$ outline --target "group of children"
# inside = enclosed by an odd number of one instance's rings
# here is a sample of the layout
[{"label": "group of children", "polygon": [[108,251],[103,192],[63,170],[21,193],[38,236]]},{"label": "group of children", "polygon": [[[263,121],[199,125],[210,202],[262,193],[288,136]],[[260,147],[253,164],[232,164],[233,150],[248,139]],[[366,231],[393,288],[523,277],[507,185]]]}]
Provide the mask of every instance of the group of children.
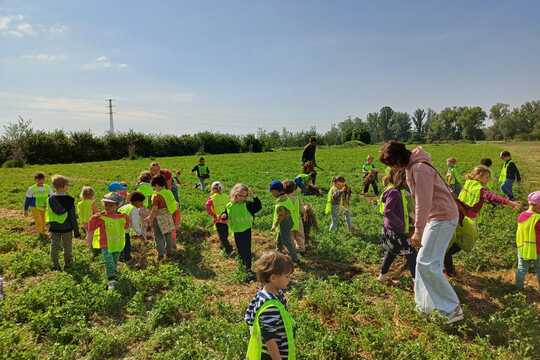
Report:
[{"label": "group of children", "polygon": [[[113,182],[108,185],[109,192],[101,199],[104,211],[99,211],[95,198],[95,191],[89,186],[83,187],[78,203],[68,194],[69,182],[65,176],[54,175],[51,180],[52,187],[46,184],[43,172],[35,175],[35,184],[28,188],[24,206],[25,214],[31,213],[40,236],[45,236],[47,225],[51,240],[51,258],[54,269],[60,270],[59,252],[63,249],[65,270],[72,265],[72,238],[84,234],[95,256],[101,255],[105,266],[109,289],[115,289],[118,261],[129,261],[131,257],[131,236],[153,237],[160,261],[173,256],[176,250],[176,239],[181,217],[179,208],[178,175],[152,162],[148,171],[141,172],[135,191],[127,193],[127,183]],[[261,201],[245,184],[237,183],[227,195],[222,183],[215,181],[211,184],[210,191],[205,207],[215,227],[222,249],[227,256],[235,254],[228,235],[233,236],[237,254],[246,270],[248,282],[258,278],[263,286],[246,310],[245,320],[252,329],[248,352],[248,359],[295,357],[294,322],[287,311],[283,290],[288,287],[290,273],[301,261],[298,254],[304,252],[312,228],[317,226],[313,210],[304,200],[304,195],[322,195],[321,190],[314,184],[313,165],[304,164],[303,172],[292,180],[273,180],[268,188],[275,200],[272,230],[276,237],[276,250],[263,253],[252,268],[251,238],[255,215],[262,209]],[[455,166],[457,161],[453,158],[448,158],[447,184],[459,200],[466,205],[465,217],[458,227],[444,259],[445,270],[448,276],[455,275],[452,256],[462,250],[469,251],[478,237],[476,219],[485,202],[507,205],[517,209],[522,205],[514,200],[512,184],[520,179],[520,173],[506,150],[500,155],[504,163],[499,180],[504,197],[489,190],[491,159],[485,159],[461,180]],[[397,256],[403,255],[414,280],[417,251],[410,241],[413,221],[414,207],[407,188],[405,170],[387,167],[383,181],[384,189],[379,199],[379,211],[383,217],[381,244],[384,251],[378,279],[385,282],[390,267]],[[518,254],[517,287],[523,287],[524,277],[529,267],[535,265],[540,284],[540,191],[528,195],[528,209],[519,215],[516,239]],[[343,176],[334,176],[328,192],[325,213],[331,217],[330,231],[336,231],[342,216],[349,231],[353,230],[349,207],[352,191]],[[362,167],[365,193],[371,188],[378,196],[377,171],[373,163],[373,157],[369,156]],[[203,158],[192,170],[198,177],[197,187],[204,191],[210,172]]]}]

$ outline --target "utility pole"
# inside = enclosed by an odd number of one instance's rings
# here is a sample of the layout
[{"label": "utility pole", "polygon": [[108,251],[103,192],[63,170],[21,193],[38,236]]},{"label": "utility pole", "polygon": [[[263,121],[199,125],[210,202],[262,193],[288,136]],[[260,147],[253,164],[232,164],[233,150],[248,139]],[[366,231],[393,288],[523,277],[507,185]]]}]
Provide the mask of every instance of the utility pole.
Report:
[{"label": "utility pole", "polygon": [[113,99],[108,99],[109,113],[110,127],[109,132],[111,135],[114,134],[114,126],[113,117],[113,113],[112,109],[113,107],[112,103]]}]

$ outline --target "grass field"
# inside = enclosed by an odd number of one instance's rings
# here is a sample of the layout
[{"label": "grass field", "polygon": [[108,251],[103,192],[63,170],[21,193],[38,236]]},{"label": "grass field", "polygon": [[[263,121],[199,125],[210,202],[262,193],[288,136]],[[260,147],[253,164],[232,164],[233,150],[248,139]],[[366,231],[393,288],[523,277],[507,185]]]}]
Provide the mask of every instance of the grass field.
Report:
[{"label": "grass field", "polygon": [[[31,166],[23,169],[0,169],[0,272],[4,274],[6,298],[0,306],[0,359],[98,359],[115,358],[138,359],[242,359],[249,334],[242,315],[258,284],[243,284],[243,273],[237,261],[222,256],[203,206],[206,196],[192,187],[196,180],[190,173],[197,157],[157,158],[163,168],[182,169],[181,202],[183,222],[179,245],[180,256],[172,263],[155,265],[153,245],[135,241],[133,264],[121,264],[118,291],[108,292],[101,263],[93,258],[81,239],[74,246],[75,267],[68,272],[51,272],[47,241],[38,239],[21,210],[24,195],[35,171],[41,170],[50,175],[60,173],[72,178],[71,194],[77,197],[82,185],[91,185],[97,190],[98,198],[106,192],[106,182],[123,180],[133,184],[139,172],[148,166],[150,159],[62,165]],[[304,264],[295,272],[288,296],[292,315],[296,321],[297,346],[302,359],[540,359],[540,323],[539,290],[533,278],[528,278],[528,289],[521,293],[513,291],[514,241],[516,212],[510,209],[486,205],[479,219],[481,238],[472,252],[459,254],[456,259],[460,276],[452,281],[465,308],[466,321],[449,327],[440,319],[421,316],[414,311],[411,279],[406,272],[399,278],[400,259],[393,267],[392,274],[399,281],[394,285],[381,284],[375,280],[380,256],[378,237],[382,221],[371,200],[360,196],[361,178],[359,168],[368,153],[378,154],[378,147],[318,149],[318,164],[326,170],[319,172],[318,183],[327,189],[332,175],[343,174],[356,191],[352,203],[353,222],[359,233],[351,236],[342,228],[335,236],[328,233],[329,218],[322,216],[325,198],[306,198],[315,207],[321,228],[304,258]],[[254,255],[276,246],[270,231],[273,202],[267,190],[270,180],[292,178],[298,174],[300,151],[280,151],[272,153],[206,156],[213,180],[221,180],[228,190],[235,182],[243,182],[252,187],[263,203],[263,210],[255,220]],[[503,144],[456,144],[424,146],[432,155],[436,166],[443,170],[447,156],[458,157],[458,170],[464,173],[478,163],[481,157],[492,157],[497,176],[500,166],[498,156]],[[523,200],[529,187],[539,187],[538,142],[509,146],[526,180],[518,193]]]}]

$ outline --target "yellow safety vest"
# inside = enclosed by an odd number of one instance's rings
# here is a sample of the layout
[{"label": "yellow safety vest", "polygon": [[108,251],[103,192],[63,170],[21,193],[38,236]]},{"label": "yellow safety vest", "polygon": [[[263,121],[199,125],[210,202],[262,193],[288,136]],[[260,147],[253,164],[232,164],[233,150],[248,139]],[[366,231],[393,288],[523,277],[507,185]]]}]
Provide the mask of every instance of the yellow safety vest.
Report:
[{"label": "yellow safety vest", "polygon": [[214,210],[217,216],[221,215],[226,209],[226,207],[230,200],[228,196],[225,194],[221,193],[213,193],[210,197],[212,200],[214,208]]},{"label": "yellow safety vest", "polygon": [[284,197],[276,199],[276,203],[274,209],[273,219],[273,223],[276,227],[276,232],[279,233],[279,224],[277,224],[278,216],[278,211],[279,207],[283,207],[289,211],[293,225],[291,229],[296,231],[299,229],[299,225],[298,221],[300,216],[294,216],[296,208],[292,201],[288,196],[284,196]]},{"label": "yellow safety vest", "polygon": [[49,191],[49,186],[45,184],[41,187],[36,184],[35,184],[31,186],[31,187],[35,200],[35,207],[38,208],[45,209],[47,206],[47,202],[49,195],[50,189]]},{"label": "yellow safety vest", "polygon": [[[120,252],[124,249],[125,243],[125,229],[126,219],[124,216],[115,218],[105,215],[101,215],[100,218],[104,222],[107,241],[107,248],[109,252]],[[99,228],[94,232],[93,241],[93,248],[100,249],[100,244],[99,240],[100,238],[99,232],[100,234]]]},{"label": "yellow safety vest", "polygon": [[168,211],[170,214],[174,214],[178,208],[178,205],[171,190],[162,188],[159,192],[155,192],[152,196],[153,197],[157,194],[161,195],[165,200]]},{"label": "yellow safety vest", "polygon": [[509,164],[513,162],[512,160],[508,160],[508,161],[504,163],[500,173],[499,179],[499,183],[504,183],[507,178],[507,169]]},{"label": "yellow safety vest", "polygon": [[230,230],[234,233],[240,233],[245,231],[252,227],[253,223],[253,215],[248,211],[246,203],[244,202],[239,203],[235,202],[229,202],[226,207],[228,218],[228,225]]},{"label": "yellow safety vest", "polygon": [[141,192],[145,197],[144,204],[145,208],[150,208],[151,206],[151,199],[154,192],[152,187],[149,183],[141,182],[137,187],[137,191]]},{"label": "yellow safety vest", "polygon": [[527,220],[522,222],[518,222],[518,225],[516,235],[516,243],[518,252],[521,257],[525,260],[536,260],[538,256],[537,253],[536,240],[536,225],[540,219],[540,214],[534,212]]},{"label": "yellow safety vest", "polygon": [[259,316],[270,307],[276,307],[279,311],[282,320],[284,324],[287,339],[288,349],[288,360],[296,360],[296,349],[294,335],[294,327],[295,323],[283,304],[279,300],[271,299],[264,302],[262,306],[258,309],[256,313],[248,346],[247,354],[246,356],[248,360],[260,360],[262,352],[262,342],[261,331],[259,323]]},{"label": "yellow safety vest", "polygon": [[481,195],[481,191],[484,187],[480,181],[476,180],[466,180],[464,185],[458,197],[462,202],[471,207],[474,207],[480,201]]},{"label": "yellow safety vest", "polygon": [[45,219],[46,223],[56,222],[57,223],[62,224],[66,221],[68,216],[68,212],[66,210],[66,212],[62,214],[58,214],[53,211],[50,206],[47,206],[45,214]]},{"label": "yellow safety vest", "polygon": [[92,210],[92,205],[94,204],[94,200],[88,199],[83,199],[77,203],[77,211],[78,219],[81,224],[85,224],[88,223],[93,213]]}]

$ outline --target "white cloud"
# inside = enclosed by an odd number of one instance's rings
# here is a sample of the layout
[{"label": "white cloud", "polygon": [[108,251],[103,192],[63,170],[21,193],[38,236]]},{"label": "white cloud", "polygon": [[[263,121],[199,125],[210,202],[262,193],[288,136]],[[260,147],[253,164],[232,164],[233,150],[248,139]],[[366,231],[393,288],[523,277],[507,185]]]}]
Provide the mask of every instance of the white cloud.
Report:
[{"label": "white cloud", "polygon": [[58,54],[58,55],[54,54],[40,53],[36,53],[34,54],[30,54],[21,56],[22,59],[35,61],[42,62],[49,62],[49,63],[62,61],[66,59],[66,56],[62,54]]},{"label": "white cloud", "polygon": [[107,56],[100,56],[91,62],[82,65],[82,70],[100,70],[105,69],[120,70],[124,70],[128,68],[128,64],[122,63],[115,63],[110,60]]},{"label": "white cloud", "polygon": [[26,20],[25,16],[20,14],[16,15],[0,16],[0,35],[15,38],[21,38],[31,36],[36,36],[40,34],[59,34],[64,33],[68,28],[64,25],[58,24],[50,26],[39,24],[32,24]]}]

